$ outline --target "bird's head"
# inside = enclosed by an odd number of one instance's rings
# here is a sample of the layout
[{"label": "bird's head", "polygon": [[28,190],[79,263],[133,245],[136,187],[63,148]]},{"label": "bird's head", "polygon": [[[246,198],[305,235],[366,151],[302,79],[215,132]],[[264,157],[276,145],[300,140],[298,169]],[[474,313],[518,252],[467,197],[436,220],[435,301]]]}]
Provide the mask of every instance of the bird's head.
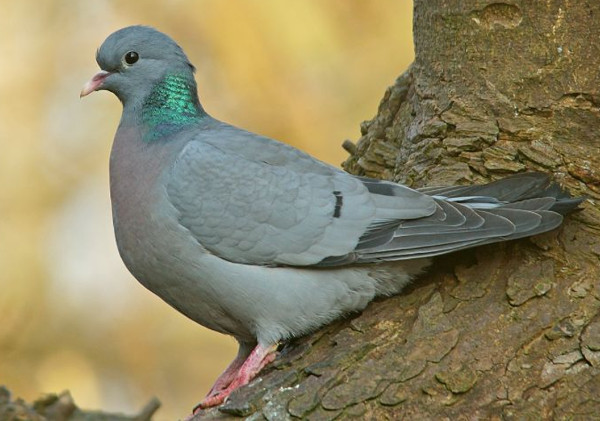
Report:
[{"label": "bird's head", "polygon": [[193,80],[194,68],[179,45],[168,36],[150,27],[144,26],[129,26],[113,33],[108,37],[97,51],[96,60],[101,70],[90,79],[84,86],[80,94],[81,98],[97,90],[107,90],[114,93],[124,104],[131,100],[143,100],[149,93],[155,84],[170,73],[183,74]]}]

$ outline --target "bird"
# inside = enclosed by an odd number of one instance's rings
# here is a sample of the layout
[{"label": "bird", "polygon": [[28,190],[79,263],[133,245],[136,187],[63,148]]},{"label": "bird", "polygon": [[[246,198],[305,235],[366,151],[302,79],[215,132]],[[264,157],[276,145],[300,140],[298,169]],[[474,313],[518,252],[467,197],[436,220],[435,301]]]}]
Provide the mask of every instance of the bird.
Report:
[{"label": "bird", "polygon": [[432,257],[463,249],[535,235],[558,228],[565,214],[577,208],[583,199],[572,197],[541,172],[525,172],[485,184],[413,189],[394,182],[353,175],[321,161],[289,145],[224,123],[209,115],[199,101],[194,74],[195,69],[181,47],[171,37],[151,27],[138,25],[123,28],[109,35],[98,50],[95,58],[101,70],[84,85],[80,97],[102,89],[116,94],[123,107],[110,154],[110,189],[114,230],[119,253],[127,269],[144,286],[187,317],[212,330],[233,336],[240,346],[236,357],[219,377],[193,413],[223,403],[234,390],[248,383],[277,356],[277,345],[313,331],[345,315],[363,310],[375,297],[398,294],[410,281],[430,267]]}]

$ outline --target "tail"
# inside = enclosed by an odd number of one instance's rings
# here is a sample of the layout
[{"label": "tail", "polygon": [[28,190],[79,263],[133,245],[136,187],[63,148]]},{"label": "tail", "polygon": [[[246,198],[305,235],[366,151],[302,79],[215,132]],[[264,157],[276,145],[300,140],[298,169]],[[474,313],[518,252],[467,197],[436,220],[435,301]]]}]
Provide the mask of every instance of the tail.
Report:
[{"label": "tail", "polygon": [[[537,210],[548,210],[565,215],[575,210],[586,197],[572,197],[557,184],[551,181],[547,174],[536,172],[529,172],[511,176],[483,185],[440,187],[426,187],[418,190],[433,197],[439,197],[443,199],[455,201],[459,203],[472,203],[475,209],[479,199],[483,199],[480,203],[481,209],[485,209],[486,201],[492,200],[493,204],[503,206],[533,199],[553,199],[553,204],[547,209],[541,208]],[[531,206],[523,209],[536,210],[535,205],[532,201]],[[489,206],[493,208],[498,206]]]},{"label": "tail", "polygon": [[557,227],[562,223],[564,215],[576,209],[585,197],[572,197],[549,179],[546,174],[534,172],[511,176],[485,185],[442,187],[426,187],[418,191],[432,197],[438,205],[436,212],[429,217],[403,221],[394,229],[390,242],[376,244],[368,241],[357,247],[355,257],[357,262],[369,262],[402,260],[436,256],[476,246],[526,237],[549,231]]}]

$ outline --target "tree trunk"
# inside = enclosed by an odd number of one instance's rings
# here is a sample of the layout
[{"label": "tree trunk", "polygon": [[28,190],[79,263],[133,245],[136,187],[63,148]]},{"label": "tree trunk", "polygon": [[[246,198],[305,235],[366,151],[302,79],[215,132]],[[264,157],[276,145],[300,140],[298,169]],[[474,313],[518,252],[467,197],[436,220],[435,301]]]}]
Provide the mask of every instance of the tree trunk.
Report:
[{"label": "tree trunk", "polygon": [[414,29],[416,61],[386,92],[375,119],[362,124],[362,136],[356,146],[347,141],[346,148],[352,154],[343,165],[351,173],[390,179],[412,186],[486,182],[517,172],[536,170],[547,172],[574,194],[588,196],[582,210],[566,218],[562,228],[531,239],[481,247],[436,259],[432,270],[401,295],[371,304],[361,315],[337,323],[285,347],[280,358],[257,381],[233,394],[223,407],[203,412],[202,419],[222,419],[234,415],[273,420],[305,418],[314,420],[357,417],[367,419],[547,419],[587,419],[600,417],[600,178],[600,48],[600,2],[594,0],[574,2],[565,0],[492,2],[488,0],[415,0]]}]

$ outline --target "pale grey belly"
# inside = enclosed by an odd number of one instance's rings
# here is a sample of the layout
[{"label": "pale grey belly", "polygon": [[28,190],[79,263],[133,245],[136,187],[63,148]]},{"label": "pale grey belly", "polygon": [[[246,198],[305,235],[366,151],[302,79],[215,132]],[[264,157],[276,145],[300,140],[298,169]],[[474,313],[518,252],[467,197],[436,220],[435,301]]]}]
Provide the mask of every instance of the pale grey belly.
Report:
[{"label": "pale grey belly", "polygon": [[115,226],[115,235],[120,255],[127,268],[139,282],[177,310],[198,323],[210,329],[235,336],[241,340],[253,341],[255,336],[247,324],[240,320],[220,304],[222,300],[219,293],[219,279],[210,279],[203,268],[202,259],[207,252],[177,221],[175,211],[168,203],[153,202],[138,203],[134,213],[113,204],[113,215]]}]

